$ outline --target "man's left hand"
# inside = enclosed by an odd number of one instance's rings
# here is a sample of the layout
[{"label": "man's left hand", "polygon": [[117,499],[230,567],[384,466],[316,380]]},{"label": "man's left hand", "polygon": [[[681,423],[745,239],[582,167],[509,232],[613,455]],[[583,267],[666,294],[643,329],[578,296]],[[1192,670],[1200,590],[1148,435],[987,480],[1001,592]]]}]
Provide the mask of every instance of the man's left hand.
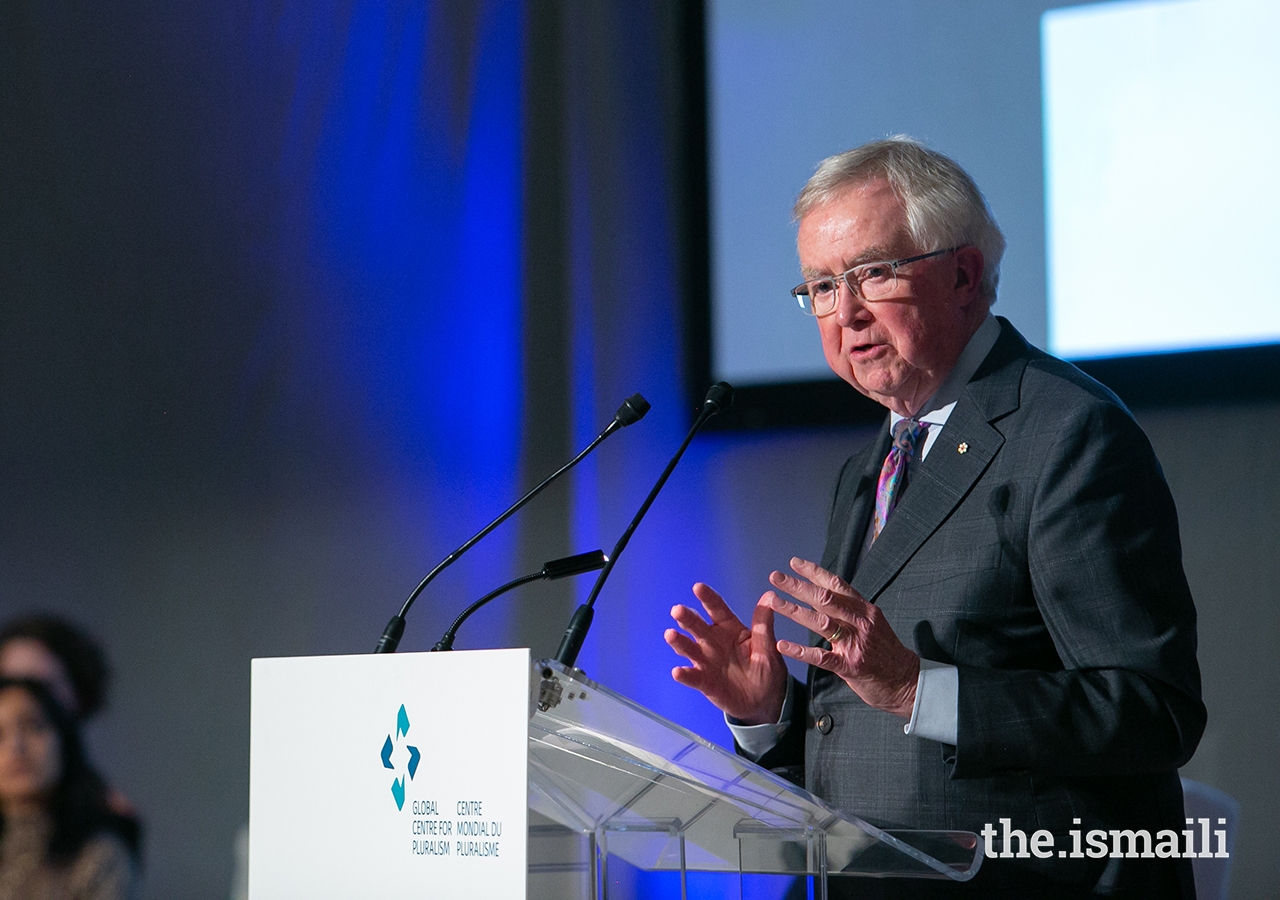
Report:
[{"label": "man's left hand", "polygon": [[828,670],[836,674],[869,705],[905,718],[911,718],[920,668],[920,658],[900,641],[880,609],[864,600],[848,583],[812,562],[794,557],[790,566],[799,578],[776,570],[770,576],[770,584],[807,605],[790,602],[771,592],[763,598],[774,610],[827,639],[831,645],[830,651],[783,640],[776,642],[779,652],[796,660]]}]

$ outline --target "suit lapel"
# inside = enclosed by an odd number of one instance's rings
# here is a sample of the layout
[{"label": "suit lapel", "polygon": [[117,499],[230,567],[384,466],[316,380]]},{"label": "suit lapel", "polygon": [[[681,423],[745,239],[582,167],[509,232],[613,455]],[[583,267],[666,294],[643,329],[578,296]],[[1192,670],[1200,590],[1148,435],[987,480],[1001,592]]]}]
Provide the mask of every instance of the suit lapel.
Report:
[{"label": "suit lapel", "polygon": [[[853,576],[852,586],[872,603],[901,569],[956,508],[999,451],[1005,439],[991,423],[1017,407],[1022,374],[1026,364],[1027,345],[1011,326],[1002,318],[1002,335],[963,393],[927,458],[911,469],[909,486],[889,521]],[[852,541],[847,535],[845,544],[855,561],[861,542],[860,534]],[[874,503],[875,479],[871,479],[869,503]],[[865,515],[860,521],[866,529]]]}]

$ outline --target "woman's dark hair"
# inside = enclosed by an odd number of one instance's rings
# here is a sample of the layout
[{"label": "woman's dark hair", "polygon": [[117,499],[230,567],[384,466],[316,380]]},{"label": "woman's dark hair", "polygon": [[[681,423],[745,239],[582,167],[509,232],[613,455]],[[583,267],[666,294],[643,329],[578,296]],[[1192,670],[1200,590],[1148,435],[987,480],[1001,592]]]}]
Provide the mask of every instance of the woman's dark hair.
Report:
[{"label": "woman's dark hair", "polygon": [[[51,861],[57,863],[67,862],[75,857],[90,838],[104,831],[114,833],[124,841],[135,861],[140,862],[141,842],[140,824],[134,817],[117,814],[108,807],[106,784],[87,761],[77,720],[54,697],[43,683],[30,679],[0,677],[0,694],[12,688],[22,690],[35,700],[58,737],[61,757],[61,775],[48,801],[47,812],[53,821],[47,852]],[[0,837],[5,831],[4,813],[0,809]]]},{"label": "woman's dark hair", "polygon": [[79,707],[78,714],[82,720],[90,718],[105,706],[111,673],[101,646],[83,631],[64,619],[53,615],[33,615],[11,621],[0,629],[0,647],[14,639],[30,639],[40,642],[62,663],[73,685]]}]

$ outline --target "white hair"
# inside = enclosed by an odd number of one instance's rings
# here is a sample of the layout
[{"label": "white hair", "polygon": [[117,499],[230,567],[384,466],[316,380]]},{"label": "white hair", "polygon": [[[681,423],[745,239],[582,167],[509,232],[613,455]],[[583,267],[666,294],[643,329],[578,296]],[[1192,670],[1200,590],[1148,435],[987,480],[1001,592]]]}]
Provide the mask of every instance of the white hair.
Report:
[{"label": "white hair", "polygon": [[996,300],[1000,263],[1007,243],[983,196],[971,177],[953,160],[902,134],[872,142],[823,160],[799,194],[792,212],[797,221],[852,187],[884,177],[906,210],[908,232],[918,247],[925,251],[960,245],[972,245],[983,253],[984,269],[980,284],[981,297],[990,304]]}]

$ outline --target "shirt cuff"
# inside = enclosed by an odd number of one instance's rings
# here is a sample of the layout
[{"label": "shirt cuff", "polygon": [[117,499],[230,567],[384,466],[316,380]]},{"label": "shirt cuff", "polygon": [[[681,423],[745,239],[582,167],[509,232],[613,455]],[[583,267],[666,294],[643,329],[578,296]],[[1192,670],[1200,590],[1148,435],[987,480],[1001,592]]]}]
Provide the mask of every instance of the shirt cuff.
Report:
[{"label": "shirt cuff", "polygon": [[746,757],[752,761],[757,761],[776,745],[789,727],[794,700],[794,684],[789,677],[787,691],[779,717],[779,721],[775,724],[747,725],[725,714],[725,720],[738,746]]},{"label": "shirt cuff", "polygon": [[953,745],[957,744],[958,718],[958,669],[954,666],[922,659],[918,678],[916,697],[910,720],[904,728],[905,733],[926,739]]}]

